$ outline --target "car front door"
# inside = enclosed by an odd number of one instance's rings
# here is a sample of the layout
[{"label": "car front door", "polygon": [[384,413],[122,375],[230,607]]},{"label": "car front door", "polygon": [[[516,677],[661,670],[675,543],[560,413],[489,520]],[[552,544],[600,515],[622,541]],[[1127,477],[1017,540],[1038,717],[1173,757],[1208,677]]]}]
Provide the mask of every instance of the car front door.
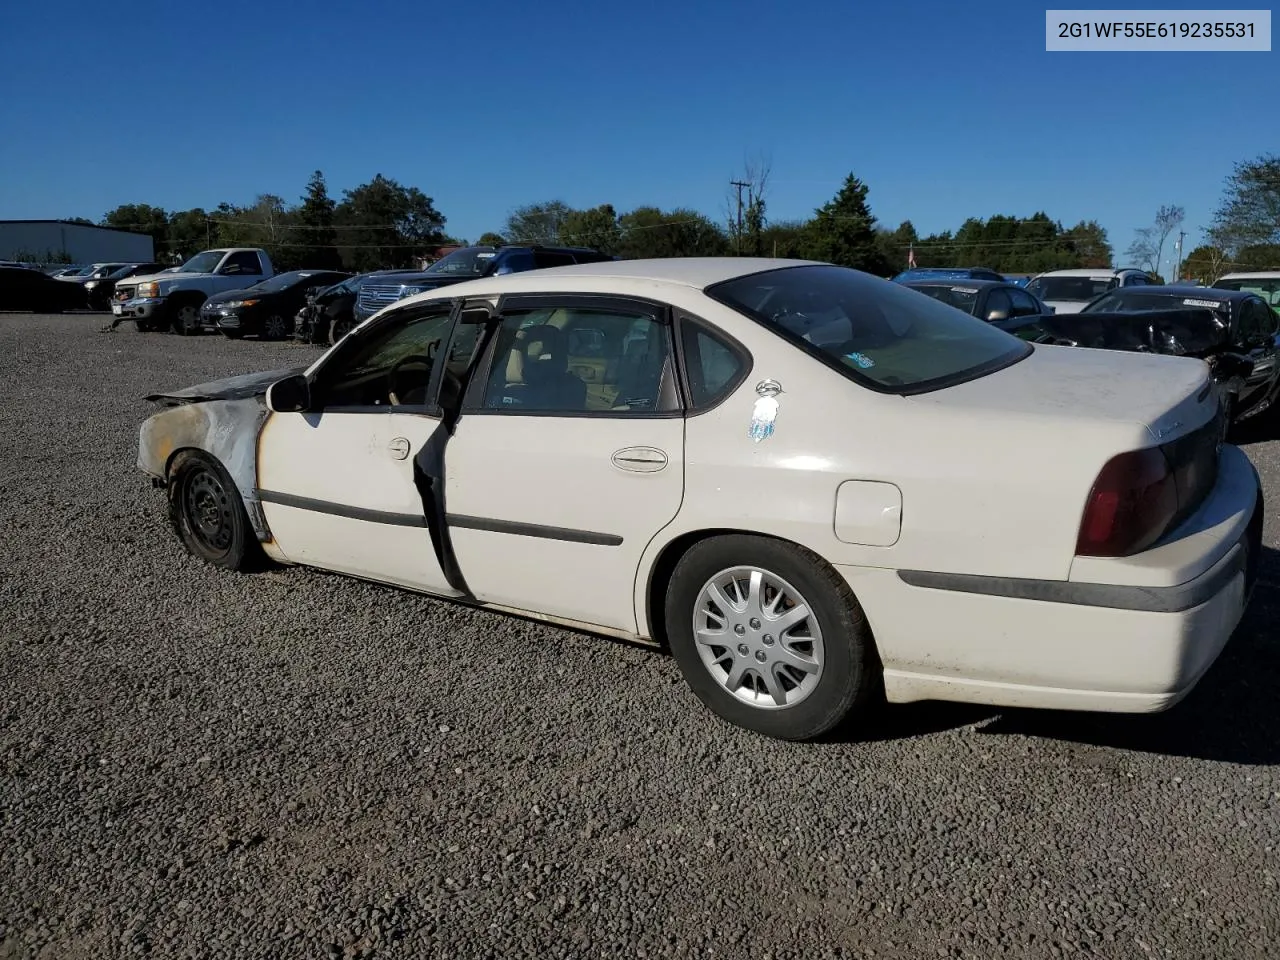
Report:
[{"label": "car front door", "polygon": [[258,255],[252,251],[238,251],[229,255],[213,282],[214,292],[245,288],[263,279],[263,270]]},{"label": "car front door", "polygon": [[445,507],[452,550],[470,591],[480,601],[630,633],[637,629],[634,598],[639,560],[649,541],[677,515],[684,489],[684,423],[676,376],[671,324],[666,307],[631,299],[566,295],[504,297],[500,324],[471,384],[444,457]]},{"label": "car front door", "polygon": [[1242,351],[1252,363],[1252,369],[1246,380],[1246,386],[1241,399],[1262,399],[1258,395],[1273,391],[1276,387],[1277,372],[1276,314],[1261,298],[1252,296],[1240,303],[1238,337]]},{"label": "car front door", "polygon": [[259,439],[258,476],[259,498],[274,539],[289,561],[446,595],[457,595],[437,559],[423,495],[415,475],[415,459],[442,426],[442,411],[434,402],[436,382],[457,383],[480,327],[461,328],[450,344],[455,321],[448,302],[414,305],[391,314],[367,331],[344,341],[312,376],[313,411],[270,414]]}]

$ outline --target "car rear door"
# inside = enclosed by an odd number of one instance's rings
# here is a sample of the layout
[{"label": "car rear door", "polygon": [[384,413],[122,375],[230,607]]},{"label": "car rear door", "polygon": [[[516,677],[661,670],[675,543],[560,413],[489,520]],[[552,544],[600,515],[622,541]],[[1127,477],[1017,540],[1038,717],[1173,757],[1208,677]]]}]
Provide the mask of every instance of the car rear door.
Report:
[{"label": "car rear door", "polygon": [[626,632],[637,630],[634,597],[640,558],[647,544],[679,511],[684,489],[684,420],[677,382],[671,320],[665,307],[644,301],[603,296],[505,296],[490,346],[471,383],[443,460],[449,546],[473,596],[483,602]]}]

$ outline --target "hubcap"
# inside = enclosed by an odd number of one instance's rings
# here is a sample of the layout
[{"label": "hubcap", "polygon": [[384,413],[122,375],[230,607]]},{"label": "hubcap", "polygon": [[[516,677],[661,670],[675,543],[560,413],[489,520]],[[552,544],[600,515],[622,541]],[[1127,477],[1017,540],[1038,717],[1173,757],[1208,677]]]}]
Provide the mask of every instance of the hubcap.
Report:
[{"label": "hubcap", "polygon": [[233,528],[231,500],[219,479],[207,470],[201,470],[190,476],[185,486],[183,501],[184,512],[191,532],[204,546],[215,551],[224,551],[230,546]]},{"label": "hubcap", "polygon": [[272,315],[267,320],[264,326],[269,337],[282,337],[285,332],[285,323],[282,317],[276,315]]},{"label": "hubcap", "polygon": [[186,329],[192,329],[198,323],[198,311],[194,306],[188,305],[184,305],[178,311],[178,319],[181,326]]},{"label": "hubcap", "polygon": [[758,567],[745,566],[727,569],[710,578],[700,591],[694,609],[693,628],[700,658],[712,677],[739,700],[764,710],[795,706],[811,694],[822,676],[824,652],[821,630],[809,604],[789,582]]}]

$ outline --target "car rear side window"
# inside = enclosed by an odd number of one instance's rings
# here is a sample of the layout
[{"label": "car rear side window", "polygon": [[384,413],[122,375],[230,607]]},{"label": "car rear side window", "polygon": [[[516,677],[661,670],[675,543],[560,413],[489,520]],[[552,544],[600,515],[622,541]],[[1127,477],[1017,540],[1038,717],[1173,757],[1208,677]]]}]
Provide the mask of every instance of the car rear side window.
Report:
[{"label": "car rear side window", "polygon": [[749,361],[744,353],[734,347],[700,323],[684,319],[681,322],[681,338],[692,409],[696,412],[713,407],[734,390],[746,375]]},{"label": "car rear side window", "polygon": [[1241,305],[1241,318],[1240,325],[1242,338],[1247,342],[1261,341],[1275,336],[1277,316],[1261,299],[1250,298]]},{"label": "car rear side window", "polygon": [[573,256],[567,253],[538,250],[533,252],[537,269],[571,265],[575,263]]}]

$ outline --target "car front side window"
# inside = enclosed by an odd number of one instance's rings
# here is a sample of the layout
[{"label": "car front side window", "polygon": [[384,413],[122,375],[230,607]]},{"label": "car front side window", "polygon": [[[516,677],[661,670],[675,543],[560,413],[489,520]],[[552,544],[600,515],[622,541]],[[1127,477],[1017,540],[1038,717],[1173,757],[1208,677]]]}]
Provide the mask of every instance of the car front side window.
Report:
[{"label": "car front side window", "polygon": [[[318,371],[316,387],[318,398],[325,412],[364,412],[401,407],[425,407],[432,373],[437,358],[447,341],[451,326],[449,306],[445,304],[382,323],[357,338],[330,364]],[[473,339],[476,327],[471,327]]]}]

